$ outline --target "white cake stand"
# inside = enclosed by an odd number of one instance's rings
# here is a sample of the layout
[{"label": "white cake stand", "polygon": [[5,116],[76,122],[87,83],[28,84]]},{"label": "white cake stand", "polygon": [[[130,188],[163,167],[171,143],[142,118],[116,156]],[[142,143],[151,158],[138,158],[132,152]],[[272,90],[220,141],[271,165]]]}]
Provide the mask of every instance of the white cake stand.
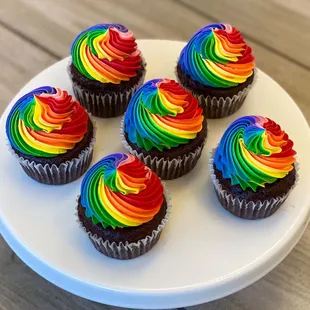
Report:
[{"label": "white cake stand", "polygon": [[[285,91],[267,75],[258,70],[258,80],[243,106],[236,114],[224,119],[209,121],[208,141],[202,157],[194,170],[182,178],[167,182],[173,201],[173,214],[158,243],[147,255],[128,261],[120,261],[107,258],[95,250],[76,222],[75,207],[81,179],[71,184],[62,186],[47,186],[35,182],[24,173],[6,147],[5,122],[10,108],[18,97],[36,87],[44,85],[51,85],[72,91],[67,72],[68,57],[47,69],[32,80],[18,93],[1,118],[0,143],[0,166],[1,176],[0,197],[1,233],[9,245],[23,261],[44,278],[67,291],[94,301],[117,306],[151,309],[182,307],[210,301],[235,292],[249,285],[263,276],[276,266],[292,249],[301,236],[308,222],[310,208],[310,167],[309,163],[310,145],[310,132],[306,121],[297,106]],[[299,182],[285,203],[276,214],[264,220],[250,221],[236,218],[220,206],[213,191],[208,169],[209,152],[217,143],[228,124],[236,118],[248,114],[265,115],[281,124],[294,141],[300,163]],[[174,78],[174,68],[184,42],[141,40],[139,44],[147,63],[147,80],[156,77]],[[121,143],[119,133],[120,117],[113,119],[97,119],[98,132],[93,163],[109,153],[125,151]]]}]

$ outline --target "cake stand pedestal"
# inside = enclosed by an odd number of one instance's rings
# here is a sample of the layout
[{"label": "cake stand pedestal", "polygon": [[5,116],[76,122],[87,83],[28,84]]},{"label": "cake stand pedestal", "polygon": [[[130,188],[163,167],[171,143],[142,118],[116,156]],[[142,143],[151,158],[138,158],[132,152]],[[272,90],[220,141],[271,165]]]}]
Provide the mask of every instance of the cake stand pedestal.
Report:
[{"label": "cake stand pedestal", "polygon": [[[172,215],[157,245],[148,254],[129,261],[119,261],[108,258],[96,251],[76,222],[75,208],[81,180],[62,186],[51,186],[39,184],[26,175],[8,150],[5,132],[5,123],[9,110],[18,97],[38,86],[49,85],[66,89],[73,94],[67,71],[68,57],[43,71],[28,83],[16,96],[3,115],[0,122],[0,168],[3,182],[0,188],[0,232],[10,246],[23,261],[44,278],[71,293],[102,303],[129,308],[162,309],[188,306],[214,300],[235,292],[258,280],[282,261],[299,240],[309,220],[310,202],[309,190],[310,186],[310,168],[309,164],[310,144],[310,132],[306,121],[295,103],[281,87],[263,72],[257,70],[258,79],[241,109],[235,114],[223,119],[208,121],[209,133],[206,147],[195,169],[184,177],[167,183],[172,199],[173,208]],[[249,114],[267,116],[279,123],[295,143],[300,168],[298,184],[282,207],[272,216],[264,220],[250,221],[234,217],[219,205],[210,179],[208,161],[210,151],[218,142],[227,126],[237,117]],[[142,40],[138,42],[147,63],[146,80],[158,77],[175,78],[174,69],[184,42],[152,40]],[[119,133],[121,117],[112,119],[96,119],[98,129],[93,163],[109,153],[124,152]]]}]

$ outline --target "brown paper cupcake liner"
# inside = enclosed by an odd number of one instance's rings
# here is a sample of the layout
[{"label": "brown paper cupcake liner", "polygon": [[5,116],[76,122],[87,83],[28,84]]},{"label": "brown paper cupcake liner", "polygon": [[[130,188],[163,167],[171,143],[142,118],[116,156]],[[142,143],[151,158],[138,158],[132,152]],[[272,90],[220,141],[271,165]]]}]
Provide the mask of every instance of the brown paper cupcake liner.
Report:
[{"label": "brown paper cupcake liner", "polygon": [[298,182],[298,174],[299,166],[296,162],[295,167],[297,173],[296,176],[296,182],[286,194],[278,197],[255,202],[251,201],[243,200],[233,196],[230,192],[224,190],[216,177],[213,166],[214,162],[213,156],[214,150],[213,151],[209,162],[210,168],[210,173],[214,188],[218,199],[222,206],[231,213],[236,216],[241,218],[253,220],[258,219],[262,219],[270,216],[274,214],[284,202]]},{"label": "brown paper cupcake liner", "polygon": [[257,79],[257,70],[254,69],[254,79],[252,83],[246,87],[236,95],[232,97],[228,97],[224,98],[225,97],[218,98],[209,96],[205,96],[201,94],[198,94],[191,90],[186,87],[184,87],[178,77],[177,73],[175,72],[176,78],[177,76],[178,81],[182,86],[185,89],[198,99],[199,103],[204,109],[206,117],[210,119],[214,119],[226,117],[234,113],[239,110],[256,81]]},{"label": "brown paper cupcake liner", "polygon": [[[167,204],[167,209],[165,217],[162,219],[161,223],[156,230],[153,230],[152,235],[149,235],[142,239],[136,242],[131,243],[127,242],[121,242],[118,244],[115,242],[111,242],[107,240],[104,240],[96,235],[86,231],[86,229],[80,221],[81,220],[77,219],[79,226],[88,236],[91,242],[98,251],[103,254],[109,257],[122,260],[126,260],[135,258],[142,255],[146,253],[152,249],[159,239],[162,231],[168,220],[171,214],[171,209],[172,205],[170,196],[165,187],[164,194]],[[75,216],[78,216],[77,209],[78,205],[77,204]],[[78,196],[77,202],[79,198]]]},{"label": "brown paper cupcake liner", "polygon": [[[88,90],[84,88],[80,85],[72,81],[72,85],[74,94],[76,99],[80,102],[82,106],[86,108],[88,112],[95,116],[103,118],[107,118],[116,117],[124,114],[127,108],[129,102],[133,95],[136,91],[143,83],[145,78],[146,70],[144,70],[143,74],[137,84],[133,86],[129,90],[116,92],[112,93],[96,93]],[[68,71],[70,77],[72,76],[69,69]]]},{"label": "brown paper cupcake liner", "polygon": [[53,185],[60,185],[70,183],[74,181],[83,175],[86,171],[90,165],[92,160],[93,154],[93,150],[96,138],[96,129],[94,121],[92,119],[93,127],[93,136],[90,142],[89,146],[82,150],[78,157],[60,164],[59,166],[52,164],[53,165],[47,164],[43,165],[34,161],[30,161],[16,154],[8,142],[8,146],[10,151],[18,161],[21,166],[28,176],[37,181],[44,184]]},{"label": "brown paper cupcake liner", "polygon": [[198,161],[201,155],[206,139],[203,144],[192,152],[183,155],[176,158],[158,158],[157,156],[153,157],[150,155],[145,155],[135,150],[130,146],[126,140],[124,130],[124,118],[121,122],[120,132],[122,143],[129,153],[133,155],[143,162],[163,180],[170,180],[178,178],[184,175],[189,172],[194,168]]}]

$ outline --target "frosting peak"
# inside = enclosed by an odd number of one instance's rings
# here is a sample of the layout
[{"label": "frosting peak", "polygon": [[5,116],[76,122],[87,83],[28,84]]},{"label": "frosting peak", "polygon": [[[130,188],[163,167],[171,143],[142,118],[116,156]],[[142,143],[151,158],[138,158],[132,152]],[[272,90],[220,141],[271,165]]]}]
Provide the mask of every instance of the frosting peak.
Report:
[{"label": "frosting peak", "polygon": [[255,191],[258,186],[264,187],[266,183],[272,183],[279,179],[283,178],[294,168],[295,156],[296,152],[293,149],[293,143],[279,125],[273,121],[265,117],[259,116],[244,116],[234,121],[226,130],[218,146],[214,155],[214,161],[215,167],[223,173],[223,177],[231,180],[232,185],[239,184],[244,191],[249,187]]},{"label": "frosting peak", "polygon": [[136,76],[138,71],[141,67],[142,60],[133,35],[125,26],[118,24],[99,24],[85,30],[77,36],[73,43],[71,48],[72,62],[79,72],[88,78],[93,80],[97,80],[103,83],[109,83],[118,84],[123,81],[127,81],[132,77]]},{"label": "frosting peak", "polygon": [[163,187],[159,178],[137,158],[129,154],[116,153],[105,157],[92,167],[86,174],[82,182],[81,189],[81,204],[86,210],[86,216],[92,219],[94,224],[101,223],[105,228],[110,227],[129,227],[138,226],[151,220],[159,211],[164,200],[163,191]]},{"label": "frosting peak", "polygon": [[74,148],[75,144],[81,141],[87,131],[88,123],[88,115],[85,109],[65,91],[47,86],[35,89],[19,99],[13,107],[7,119],[6,126],[6,131],[9,141],[13,148],[24,154],[40,157],[51,157],[65,153],[70,149]]},{"label": "frosting peak", "polygon": [[144,84],[134,95],[130,102],[124,119],[125,129],[131,142],[148,151],[153,148],[157,148],[158,150],[169,149],[177,146],[181,144],[186,144],[190,139],[194,139],[201,130],[203,121],[202,109],[198,105],[198,100],[180,86],[176,81],[167,79],[153,79]]},{"label": "frosting peak", "polygon": [[230,25],[226,24],[210,24],[200,29],[189,41],[180,54],[179,64],[184,73],[203,85],[220,88],[227,88],[236,86],[241,83],[245,82],[247,78],[253,74],[254,62],[254,58],[252,54],[252,50],[246,43],[238,30]]}]

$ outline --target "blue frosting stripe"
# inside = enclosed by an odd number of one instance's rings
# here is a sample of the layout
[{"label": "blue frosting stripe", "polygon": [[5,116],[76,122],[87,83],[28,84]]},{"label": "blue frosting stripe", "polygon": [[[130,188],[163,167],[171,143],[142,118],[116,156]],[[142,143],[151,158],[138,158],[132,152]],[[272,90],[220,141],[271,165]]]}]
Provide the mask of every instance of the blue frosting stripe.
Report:
[{"label": "blue frosting stripe", "polygon": [[41,86],[24,95],[20,98],[17,101],[13,106],[7,118],[5,128],[7,137],[12,147],[21,152],[25,150],[20,147],[20,143],[17,142],[16,132],[18,131],[17,122],[18,118],[23,118],[23,113],[34,98],[35,95],[40,95],[44,93],[50,94],[54,94],[58,91],[54,87],[48,86]]}]

